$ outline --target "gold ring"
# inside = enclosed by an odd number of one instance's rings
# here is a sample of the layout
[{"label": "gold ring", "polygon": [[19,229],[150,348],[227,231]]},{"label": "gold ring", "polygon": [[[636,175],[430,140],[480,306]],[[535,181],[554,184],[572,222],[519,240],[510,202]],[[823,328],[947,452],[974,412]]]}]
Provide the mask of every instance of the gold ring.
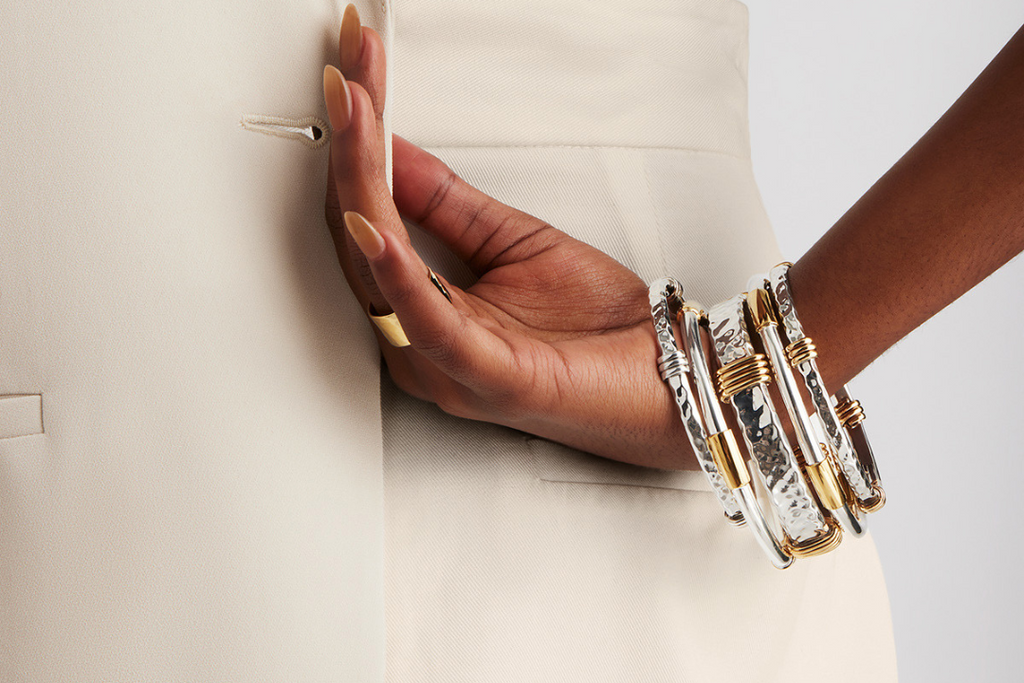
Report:
[{"label": "gold ring", "polygon": [[[411,345],[401,325],[395,312],[385,315],[377,315],[371,302],[367,308],[368,317],[377,327],[392,346],[399,348],[406,347]],[[451,304],[452,299],[450,294],[445,286],[432,270],[428,268],[428,277],[430,281]]]},{"label": "gold ring", "polygon": [[428,276],[431,282],[451,304],[452,302],[452,297],[445,286],[431,269],[428,268]]},{"label": "gold ring", "polygon": [[382,334],[392,346],[400,348],[411,345],[398,319],[397,314],[393,312],[386,315],[377,315],[371,302],[367,309],[367,313],[370,320],[375,324]]}]

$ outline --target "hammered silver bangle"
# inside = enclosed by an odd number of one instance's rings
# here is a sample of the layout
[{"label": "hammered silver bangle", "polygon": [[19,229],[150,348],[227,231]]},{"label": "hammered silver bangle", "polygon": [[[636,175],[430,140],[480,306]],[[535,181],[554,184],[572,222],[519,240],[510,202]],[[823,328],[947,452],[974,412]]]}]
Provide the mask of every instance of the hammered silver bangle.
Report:
[{"label": "hammered silver bangle", "polygon": [[763,281],[749,291],[746,296],[747,309],[754,327],[760,337],[771,364],[774,376],[792,422],[802,458],[803,471],[820,504],[839,522],[845,531],[859,537],[865,533],[864,524],[858,515],[859,509],[851,506],[843,492],[832,456],[832,449],[821,434],[820,428],[812,422],[801,396],[784,350],[775,313],[775,308]]},{"label": "hammered silver bangle", "polygon": [[750,479],[749,471],[731,429],[727,423],[716,394],[710,371],[710,367],[701,339],[702,322],[707,320],[699,304],[691,303],[681,309],[680,327],[690,361],[691,371],[709,434],[708,441],[720,471],[742,468],[738,476],[731,478],[728,482],[759,545],[777,569],[786,569],[792,562],[792,557],[785,549],[784,544],[772,530],[757,498]]},{"label": "hammered silver bangle", "polygon": [[825,442],[836,456],[844,482],[852,492],[858,507],[865,512],[875,512],[884,505],[885,497],[874,456],[862,426],[864,415],[860,403],[850,398],[844,385],[832,400],[823,383],[815,361],[817,353],[811,338],[805,334],[797,314],[788,279],[790,263],[785,262],[773,267],[765,284],[782,323],[786,339],[785,358],[779,360],[780,365],[790,365],[800,373],[815,410],[818,423],[827,438]]},{"label": "hammered silver bangle", "polygon": [[[749,472],[731,432],[726,425],[715,400],[713,386],[707,396],[711,382],[700,338],[700,311],[687,305],[683,298],[681,285],[673,278],[663,278],[653,283],[648,291],[651,313],[661,354],[658,360],[659,374],[672,391],[692,449],[725,511],[726,519],[735,524],[748,524],[762,549],[776,568],[784,569],[792,563],[792,558],[773,533],[760,507],[752,487]],[[714,431],[709,438],[688,387],[687,373],[694,376],[698,394]],[[674,308],[679,312],[680,334],[689,353],[689,357],[679,348],[673,328]]]},{"label": "hammered silver bangle", "polygon": [[757,353],[748,332],[745,294],[741,294],[715,305],[708,311],[709,325],[718,362],[719,398],[733,406],[746,444],[772,500],[779,521],[786,535],[786,549],[796,557],[818,555],[834,549],[841,541],[842,529],[831,517],[822,513],[803,476],[793,451],[784,433],[765,386],[771,379],[770,364],[763,354]]}]

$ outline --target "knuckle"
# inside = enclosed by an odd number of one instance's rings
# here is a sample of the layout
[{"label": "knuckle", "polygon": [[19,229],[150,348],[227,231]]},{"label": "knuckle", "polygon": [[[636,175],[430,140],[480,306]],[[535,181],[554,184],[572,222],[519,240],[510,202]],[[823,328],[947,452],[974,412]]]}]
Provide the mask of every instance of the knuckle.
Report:
[{"label": "knuckle", "polygon": [[429,222],[437,213],[440,208],[445,206],[451,192],[459,180],[458,175],[448,166],[439,160],[437,160],[439,167],[438,174],[441,176],[434,190],[423,211],[422,215],[417,222],[424,223]]},{"label": "knuckle", "polygon": [[464,369],[468,364],[464,353],[458,345],[458,339],[462,336],[461,332],[466,324],[465,319],[461,319],[456,330],[447,330],[439,333],[431,339],[420,345],[417,349],[424,355],[438,365],[451,371]]}]

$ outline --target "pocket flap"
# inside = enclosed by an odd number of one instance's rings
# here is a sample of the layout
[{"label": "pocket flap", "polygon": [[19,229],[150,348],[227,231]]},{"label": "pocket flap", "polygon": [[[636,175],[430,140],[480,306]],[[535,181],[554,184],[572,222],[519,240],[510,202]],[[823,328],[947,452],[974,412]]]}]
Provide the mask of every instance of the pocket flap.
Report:
[{"label": "pocket flap", "polygon": [[42,410],[42,396],[37,394],[0,395],[0,439],[12,438],[16,437],[43,433]]}]

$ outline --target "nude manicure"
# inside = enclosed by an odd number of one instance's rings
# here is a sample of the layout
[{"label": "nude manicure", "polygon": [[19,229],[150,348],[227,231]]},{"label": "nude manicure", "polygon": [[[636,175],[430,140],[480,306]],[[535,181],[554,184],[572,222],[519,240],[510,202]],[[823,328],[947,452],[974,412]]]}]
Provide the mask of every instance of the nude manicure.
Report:
[{"label": "nude manicure", "polygon": [[323,76],[324,96],[332,128],[336,131],[344,130],[351,123],[353,104],[350,89],[340,71],[331,65],[326,65]]},{"label": "nude manicure", "polygon": [[355,211],[349,211],[344,213],[344,223],[360,249],[367,258],[377,258],[384,250],[385,244],[381,235],[365,217]]},{"label": "nude manicure", "polygon": [[340,61],[342,70],[347,71],[359,61],[362,49],[362,35],[360,18],[356,6],[350,2],[344,12],[340,32]]}]

